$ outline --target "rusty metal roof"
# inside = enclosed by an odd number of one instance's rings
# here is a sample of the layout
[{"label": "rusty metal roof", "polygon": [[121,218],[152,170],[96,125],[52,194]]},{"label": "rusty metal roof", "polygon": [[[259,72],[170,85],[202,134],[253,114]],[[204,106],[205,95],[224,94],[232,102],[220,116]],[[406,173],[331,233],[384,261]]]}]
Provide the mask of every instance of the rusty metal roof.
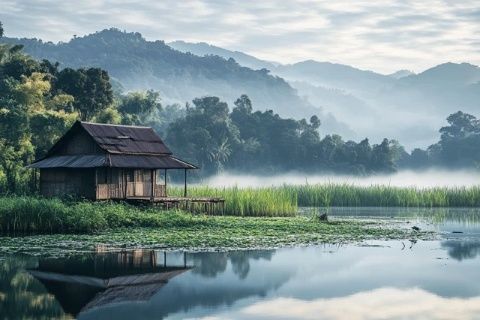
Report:
[{"label": "rusty metal roof", "polygon": [[106,162],[106,155],[67,155],[63,156],[56,156],[48,157],[33,163],[27,167],[34,168],[89,168],[100,167],[105,166]]},{"label": "rusty metal roof", "polygon": [[109,164],[107,165],[111,167],[126,168],[134,168],[157,169],[197,169],[197,167],[191,164],[170,155],[162,156],[129,155],[115,155],[113,154],[108,157]]},{"label": "rusty metal roof", "polygon": [[110,153],[146,154],[172,154],[172,153],[152,128],[148,127],[130,126],[118,125],[100,124],[85,122],[80,122],[80,124],[102,149]]},{"label": "rusty metal roof", "polygon": [[55,168],[88,168],[105,167],[128,168],[159,169],[196,169],[197,167],[191,164],[176,158],[170,155],[133,155],[108,154],[104,155],[78,155],[56,156],[49,157],[34,163],[29,166],[31,168],[38,168],[42,169]]},{"label": "rusty metal roof", "polygon": [[[48,151],[47,156],[31,164],[29,168],[84,168],[107,167],[130,168],[161,169],[197,169],[197,167],[189,163],[174,157],[172,153],[152,128],[148,127],[116,125],[89,123],[77,121],[67,133]],[[71,137],[75,135],[80,130],[84,130],[87,134],[91,136],[98,145],[105,153],[103,154],[58,155],[58,150],[71,141]]]}]

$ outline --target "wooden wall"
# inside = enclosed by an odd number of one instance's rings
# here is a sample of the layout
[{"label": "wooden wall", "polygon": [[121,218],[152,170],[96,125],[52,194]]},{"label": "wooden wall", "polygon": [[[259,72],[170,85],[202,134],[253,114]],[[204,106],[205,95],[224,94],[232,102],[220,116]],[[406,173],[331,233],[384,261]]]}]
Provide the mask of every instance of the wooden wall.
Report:
[{"label": "wooden wall", "polygon": [[[110,168],[97,168],[97,188],[96,195],[97,199],[122,199],[136,197],[152,197],[152,171],[147,169],[132,169]],[[166,190],[165,185],[156,184],[156,173],[154,170],[153,182],[154,180],[154,197],[162,197],[166,196]]]},{"label": "wooden wall", "polygon": [[101,154],[105,152],[98,146],[91,136],[89,136],[84,130],[79,130],[55,153],[61,155],[66,155],[89,154]]},{"label": "wooden wall", "polygon": [[41,194],[47,197],[63,197],[67,195],[82,197],[90,199],[95,199],[95,180],[94,169],[70,169],[57,168],[53,169],[40,169],[40,190]]},{"label": "wooden wall", "polygon": [[[40,169],[40,190],[41,194],[47,197],[62,197],[68,195],[100,200],[113,199],[124,199],[130,197],[151,197],[152,193],[152,187],[151,170],[141,169],[101,168],[93,169]],[[164,184],[160,184],[154,183],[154,196],[157,197],[162,197],[166,196],[166,188]],[[154,182],[156,181],[156,174],[154,171]]]}]

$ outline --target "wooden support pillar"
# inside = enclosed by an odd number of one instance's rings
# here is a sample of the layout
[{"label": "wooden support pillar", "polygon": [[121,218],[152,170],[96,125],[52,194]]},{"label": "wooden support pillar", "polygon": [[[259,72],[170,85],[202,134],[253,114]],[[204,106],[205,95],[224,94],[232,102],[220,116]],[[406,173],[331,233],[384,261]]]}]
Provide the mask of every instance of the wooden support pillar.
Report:
[{"label": "wooden support pillar", "polygon": [[165,196],[166,198],[168,194],[167,193],[167,169],[164,169],[164,174],[165,190]]},{"label": "wooden support pillar", "polygon": [[122,176],[124,187],[124,193],[123,198],[126,199],[127,199],[128,193],[128,181],[127,176],[129,173],[128,169],[122,169]]},{"label": "wooden support pillar", "polygon": [[95,200],[98,200],[99,196],[98,191],[98,170],[96,167],[94,170],[94,178],[95,188],[94,186],[95,194]]},{"label": "wooden support pillar", "polygon": [[36,193],[37,191],[37,173],[35,168],[33,168],[33,193]]},{"label": "wooden support pillar", "polygon": [[154,202],[155,194],[155,180],[154,182],[155,174],[154,175],[155,170],[153,168],[151,171],[151,195],[150,199],[153,203]]},{"label": "wooden support pillar", "polygon": [[184,197],[187,197],[187,169],[184,169]]}]

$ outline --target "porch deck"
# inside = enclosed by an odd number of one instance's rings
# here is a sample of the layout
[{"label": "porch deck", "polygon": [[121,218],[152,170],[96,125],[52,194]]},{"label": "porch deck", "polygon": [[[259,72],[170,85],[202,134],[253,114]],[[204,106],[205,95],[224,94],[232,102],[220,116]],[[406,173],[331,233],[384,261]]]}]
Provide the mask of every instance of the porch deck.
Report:
[{"label": "porch deck", "polygon": [[[130,196],[126,198],[127,201],[135,203],[141,203],[157,205],[164,207],[166,209],[180,209],[192,212],[203,212],[208,214],[212,214],[218,212],[223,215],[225,212],[225,199],[217,197],[159,197],[137,196]],[[218,207],[216,206],[220,206],[220,210],[214,210]]]}]

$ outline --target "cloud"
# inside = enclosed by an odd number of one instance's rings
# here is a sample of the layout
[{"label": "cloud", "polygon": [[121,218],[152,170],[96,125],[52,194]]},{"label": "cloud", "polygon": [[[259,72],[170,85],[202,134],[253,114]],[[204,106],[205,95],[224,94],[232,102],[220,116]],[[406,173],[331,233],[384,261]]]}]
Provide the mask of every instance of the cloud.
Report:
[{"label": "cloud", "polygon": [[297,0],[288,1],[272,0],[257,1],[207,0],[180,1],[174,0],[155,1],[139,0],[81,0],[77,1],[31,0],[3,0],[0,20],[4,23],[7,36],[33,37],[54,41],[68,41],[74,34],[82,35],[111,27],[140,32],[149,40],[182,40],[196,42],[204,42],[249,53],[265,59],[287,63],[310,59],[343,63],[387,73],[400,69],[409,69],[417,72],[446,61],[480,63],[480,54],[477,44],[480,40],[480,3],[475,0],[458,1],[446,0],[405,1],[401,0],[377,1],[361,0],[353,2],[345,0],[331,1]]},{"label": "cloud", "polygon": [[308,301],[290,298],[280,298],[259,302],[234,312],[216,317],[209,317],[203,319],[343,319],[347,320],[390,319],[476,319],[480,313],[480,297],[466,299],[441,297],[421,289],[380,288],[370,291],[362,292],[348,296],[328,299],[319,299]]}]

